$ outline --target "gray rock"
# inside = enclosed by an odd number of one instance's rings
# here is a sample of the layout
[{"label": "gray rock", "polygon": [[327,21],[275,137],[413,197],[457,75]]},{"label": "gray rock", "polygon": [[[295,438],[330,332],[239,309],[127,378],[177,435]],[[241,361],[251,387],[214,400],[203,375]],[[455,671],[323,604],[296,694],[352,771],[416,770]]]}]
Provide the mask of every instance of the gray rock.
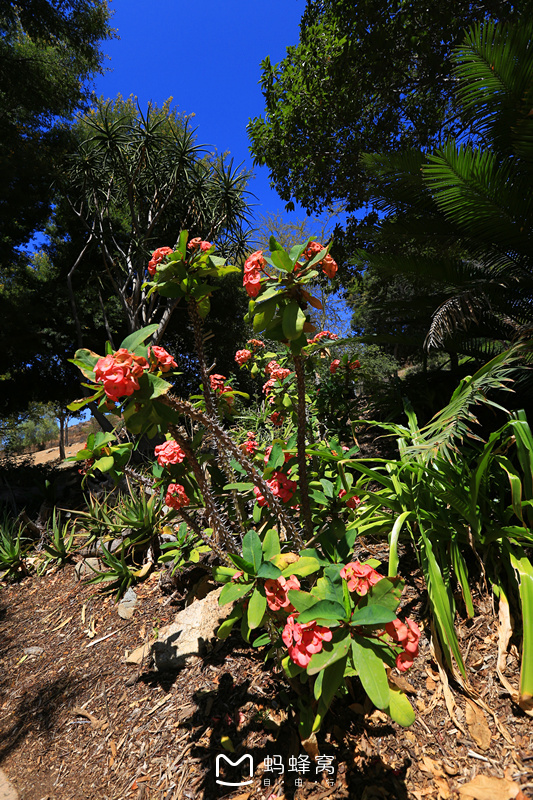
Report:
[{"label": "gray rock", "polygon": [[132,618],[134,609],[138,602],[137,596],[134,590],[130,587],[124,595],[119,605],[117,610],[120,617],[127,620]]},{"label": "gray rock", "polygon": [[219,607],[218,601],[222,587],[215,591],[211,592],[204,598],[194,602],[176,615],[174,622],[160,630],[158,639],[138,648],[127,656],[126,662],[132,664],[140,664],[144,658],[151,654],[157,671],[173,670],[181,668],[206,652],[208,644],[214,638],[221,621],[227,617],[233,608],[231,603]]},{"label": "gray rock", "polygon": [[105,569],[98,558],[86,558],[76,564],[75,571],[78,580],[88,577],[89,578],[95,575],[95,573],[105,571]]},{"label": "gray rock", "polygon": [[24,654],[28,655],[29,656],[37,656],[41,655],[44,651],[44,647],[34,646],[29,646],[31,647],[24,648]]}]

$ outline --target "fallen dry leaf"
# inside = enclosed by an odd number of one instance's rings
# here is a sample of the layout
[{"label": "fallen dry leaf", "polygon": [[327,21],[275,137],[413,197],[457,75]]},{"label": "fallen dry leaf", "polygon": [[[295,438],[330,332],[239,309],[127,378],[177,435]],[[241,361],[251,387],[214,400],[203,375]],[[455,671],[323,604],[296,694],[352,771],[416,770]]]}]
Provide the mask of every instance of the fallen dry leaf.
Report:
[{"label": "fallen dry leaf", "polygon": [[310,737],[306,740],[302,740],[302,745],[305,751],[310,757],[313,762],[319,754],[318,742],[317,741],[316,734],[312,733]]},{"label": "fallen dry leaf", "polygon": [[462,800],[515,800],[521,791],[520,787],[517,783],[504,779],[482,775],[477,775],[473,780],[459,788],[459,793]]},{"label": "fallen dry leaf", "polygon": [[436,777],[444,777],[444,773],[439,764],[428,756],[423,754],[422,758],[422,762],[420,768],[425,771]]},{"label": "fallen dry leaf", "polygon": [[397,675],[389,674],[389,681],[396,685],[400,690],[405,692],[409,694],[416,694],[417,692],[416,688],[402,675]]},{"label": "fallen dry leaf", "polygon": [[447,780],[443,777],[434,777],[434,781],[437,787],[438,791],[438,796],[439,800],[448,800],[451,796],[450,789]]},{"label": "fallen dry leaf", "polygon": [[475,703],[467,699],[466,710],[466,720],[470,734],[478,746],[483,750],[490,749],[492,736],[485,714]]}]

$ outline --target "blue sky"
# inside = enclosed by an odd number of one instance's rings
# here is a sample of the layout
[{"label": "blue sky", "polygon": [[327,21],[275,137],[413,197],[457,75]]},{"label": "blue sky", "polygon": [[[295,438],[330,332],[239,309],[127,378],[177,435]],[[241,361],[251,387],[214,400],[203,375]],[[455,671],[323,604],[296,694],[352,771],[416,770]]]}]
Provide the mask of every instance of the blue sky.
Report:
[{"label": "blue sky", "polygon": [[[214,146],[219,152],[230,151],[236,165],[243,161],[248,169],[252,167],[246,128],[249,118],[263,114],[264,106],[259,82],[261,74],[260,61],[268,55],[274,64],[284,58],[287,46],[298,44],[300,20],[305,8],[305,0],[269,0],[267,4],[246,0],[198,0],[191,2],[174,0],[112,0],[110,5],[114,13],[112,24],[121,38],[104,43],[106,73],[95,80],[95,92],[107,98],[136,95],[144,109],[150,99],[160,105],[171,95],[179,111],[196,114],[191,124],[197,129],[197,143]],[[255,169],[256,178],[249,187],[257,197],[255,214],[284,211],[284,203],[269,186],[268,171],[265,167]]]}]

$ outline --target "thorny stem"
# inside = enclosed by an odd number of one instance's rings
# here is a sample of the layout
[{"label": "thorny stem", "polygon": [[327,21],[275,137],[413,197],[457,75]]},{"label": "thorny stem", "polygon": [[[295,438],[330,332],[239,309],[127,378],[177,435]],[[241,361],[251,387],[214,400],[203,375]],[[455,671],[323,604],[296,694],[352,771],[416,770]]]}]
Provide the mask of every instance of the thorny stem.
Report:
[{"label": "thorny stem", "polygon": [[[215,536],[219,535],[223,543],[230,552],[236,552],[236,547],[231,534],[227,527],[218,510],[206,479],[201,467],[188,443],[180,434],[178,430],[174,425],[170,424],[169,430],[175,440],[180,446],[189,462],[197,482],[202,492],[207,513]],[[218,545],[212,548],[220,556]]]},{"label": "thorny stem", "polygon": [[[199,361],[200,372],[203,386],[203,393],[208,417],[209,416],[217,420],[217,414],[213,395],[210,384],[205,355],[202,328],[202,322],[196,301],[191,299],[188,304],[189,314],[193,329],[196,349]],[[229,483],[234,482],[235,477],[225,453],[222,449],[217,448],[217,458]],[[237,492],[232,492],[237,520],[242,534],[245,533],[244,523],[238,499]]]},{"label": "thorny stem", "polygon": [[213,541],[213,539],[208,537],[192,517],[182,508],[178,512],[184,521],[193,531],[199,537],[214,551],[221,561],[231,567],[235,566],[234,565],[218,544]]},{"label": "thorny stem", "polygon": [[294,355],[293,357],[295,368],[298,400],[297,411],[298,426],[297,435],[297,448],[301,505],[306,539],[310,539],[313,534],[313,527],[309,497],[309,489],[307,472],[306,451],[306,414],[305,391],[305,381],[303,363],[303,359],[301,355]]},{"label": "thorny stem", "polygon": [[216,419],[217,415],[210,384],[205,355],[202,328],[202,323],[197,304],[195,300],[191,299],[188,303],[189,316],[192,324],[196,350],[198,356],[200,372],[203,388],[203,392],[208,416]]},{"label": "thorny stem", "polygon": [[273,493],[263,477],[226,432],[221,427],[218,422],[195,408],[188,401],[169,395],[162,395],[154,402],[161,402],[173,408],[180,413],[188,416],[195,421],[203,425],[214,434],[221,446],[226,448],[245,470],[247,474],[259,489],[267,501],[270,508],[301,550],[305,548],[305,543],[294,523]]}]

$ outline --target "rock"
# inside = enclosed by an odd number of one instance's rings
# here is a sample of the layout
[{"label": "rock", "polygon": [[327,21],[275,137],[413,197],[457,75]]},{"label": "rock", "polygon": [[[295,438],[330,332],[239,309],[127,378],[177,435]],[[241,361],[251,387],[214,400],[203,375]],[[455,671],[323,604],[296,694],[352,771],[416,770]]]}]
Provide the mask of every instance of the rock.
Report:
[{"label": "rock", "polygon": [[126,662],[132,664],[140,664],[144,658],[151,654],[157,671],[174,670],[185,666],[196,657],[205,653],[209,642],[215,637],[215,633],[221,621],[227,617],[233,608],[231,603],[221,606],[217,605],[222,586],[201,600],[196,601],[176,615],[174,622],[160,630],[158,639],[138,648],[128,655]]},{"label": "rock", "polygon": [[118,615],[123,619],[127,620],[132,618],[134,609],[138,602],[137,596],[134,590],[130,587],[124,595],[118,606]]},{"label": "rock", "polygon": [[92,577],[96,573],[101,572],[105,569],[98,558],[87,558],[77,563],[75,568],[75,572],[78,580],[87,577]]},{"label": "rock", "polygon": [[44,651],[44,647],[34,646],[29,646],[31,647],[24,648],[24,654],[28,655],[29,656],[37,656],[41,655]]}]

